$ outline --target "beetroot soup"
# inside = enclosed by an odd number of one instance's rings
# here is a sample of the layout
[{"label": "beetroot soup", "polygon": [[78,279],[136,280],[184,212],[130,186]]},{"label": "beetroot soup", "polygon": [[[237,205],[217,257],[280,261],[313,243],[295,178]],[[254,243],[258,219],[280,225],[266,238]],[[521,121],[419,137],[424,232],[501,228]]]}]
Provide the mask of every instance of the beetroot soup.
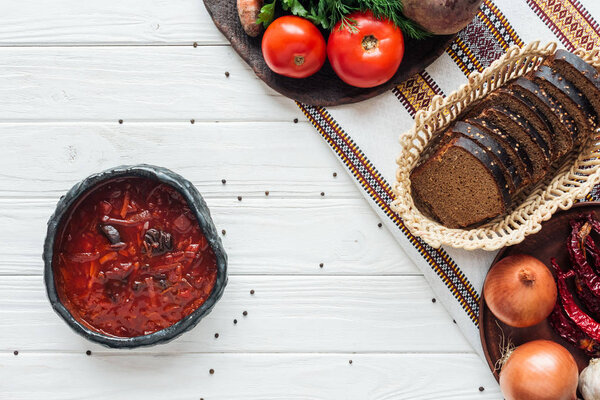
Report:
[{"label": "beetroot soup", "polygon": [[194,214],[181,194],[169,185],[150,179],[130,177],[118,179],[103,183],[86,194],[74,205],[59,231],[55,245],[53,265],[56,286],[60,300],[79,322],[100,333],[118,337],[133,337],[149,334],[170,326],[196,310],[209,296],[215,284],[217,273],[216,257],[205,237]]}]

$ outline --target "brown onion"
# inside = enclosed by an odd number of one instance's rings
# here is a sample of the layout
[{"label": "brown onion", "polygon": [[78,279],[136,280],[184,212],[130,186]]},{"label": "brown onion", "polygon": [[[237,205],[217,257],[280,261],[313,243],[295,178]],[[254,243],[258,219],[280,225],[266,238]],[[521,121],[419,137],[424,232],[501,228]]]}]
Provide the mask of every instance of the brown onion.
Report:
[{"label": "brown onion", "polygon": [[553,277],[549,269],[540,261],[532,256],[520,254],[506,257],[501,260],[490,269],[484,285],[484,298],[492,313],[501,321],[508,325],[515,327],[527,327],[535,325],[546,319],[553,309],[557,299],[557,288]]},{"label": "brown onion", "polygon": [[501,390],[506,400],[575,400],[578,381],[578,367],[571,353],[559,344],[546,340],[536,340],[520,346],[510,354],[501,369],[499,382]]}]

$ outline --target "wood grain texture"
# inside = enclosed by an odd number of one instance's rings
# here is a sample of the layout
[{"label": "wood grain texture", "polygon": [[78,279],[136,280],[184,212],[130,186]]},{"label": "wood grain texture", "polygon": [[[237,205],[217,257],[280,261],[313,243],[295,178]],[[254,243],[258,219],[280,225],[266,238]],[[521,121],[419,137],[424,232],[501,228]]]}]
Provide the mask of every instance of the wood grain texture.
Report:
[{"label": "wood grain texture", "polygon": [[[167,121],[188,122],[192,119],[212,121],[290,121],[303,115],[293,102],[266,87],[238,57],[230,47],[217,46],[197,47],[136,47],[134,52],[130,47],[0,47],[0,121],[30,121],[35,120],[58,121],[117,121],[121,119],[126,123],[134,121]],[[229,77],[224,76],[226,71],[230,73]]]},{"label": "wood grain texture", "polygon": [[[227,234],[221,236],[229,258],[229,274],[238,274],[397,275],[420,273],[388,233],[377,226],[379,219],[362,199],[243,199],[241,203],[235,198],[206,198],[218,231],[225,229]],[[56,205],[58,195],[53,198],[31,199],[18,198],[10,199],[0,199],[0,226],[11,226],[0,234],[0,274],[41,275],[43,268],[41,257],[42,247],[46,232],[46,224]]]},{"label": "wood grain texture", "polygon": [[0,26],[0,46],[6,46],[107,45],[191,45],[195,42],[199,45],[228,45],[229,43],[215,27],[202,2],[198,0],[126,0],[101,2],[70,0],[56,0],[51,2],[36,0],[3,1],[1,9],[3,22]]},{"label": "wood grain texture", "polygon": [[[161,165],[175,170],[193,182],[203,195],[210,198],[265,197],[265,191],[269,191],[269,198],[321,198],[320,193],[324,192],[326,198],[362,198],[351,178],[345,173],[337,160],[308,122],[282,122],[208,123],[186,121],[179,123],[127,123],[120,125],[116,121],[107,123],[0,123],[0,136],[8,146],[0,146],[0,158],[9,168],[0,172],[0,197],[56,197],[62,195],[76,182],[93,173],[122,164],[148,163]],[[35,162],[29,157],[23,154],[35,155]],[[226,185],[220,182],[226,178]]]},{"label": "wood grain texture", "polygon": [[[441,304],[431,302],[433,295],[423,276],[393,277],[278,276],[236,276],[231,276],[224,295],[215,308],[197,327],[169,344],[126,352],[162,354],[197,352],[302,352],[436,352],[440,353],[461,352],[471,353],[470,347]],[[82,352],[87,349],[107,350],[76,335],[51,309],[40,277],[0,277],[0,326],[4,326],[0,350]],[[219,332],[218,340],[213,336]],[[247,310],[247,317],[241,314]]]},{"label": "wood grain texture", "polygon": [[262,56],[261,43],[261,37],[249,37],[243,29],[239,20],[236,4],[234,0],[204,0],[207,9],[217,27],[231,43],[233,47],[255,72],[257,76],[273,89],[287,97],[306,104],[329,106],[353,103],[369,99],[393,88],[416,73],[420,72],[432,62],[443,52],[453,39],[455,35],[433,36],[423,40],[416,40],[404,37],[405,51],[402,63],[394,75],[388,82],[372,88],[357,88],[344,83],[335,73],[327,60],[321,70],[308,78],[300,79],[289,78],[277,74],[270,70]]},{"label": "wood grain texture", "polygon": [[[186,400],[190,399],[221,400],[283,400],[300,399],[323,400],[328,399],[417,400],[446,399],[477,400],[502,398],[492,376],[482,367],[483,362],[474,355],[370,354],[307,355],[297,354],[182,354],[169,356],[114,354],[94,354],[90,357],[84,354],[24,353],[17,356],[5,353],[0,356],[0,369],[3,375],[0,388],[6,397],[13,400],[30,399],[62,400],[67,399],[129,399],[136,398]],[[481,385],[485,388],[484,393],[477,390]]]}]

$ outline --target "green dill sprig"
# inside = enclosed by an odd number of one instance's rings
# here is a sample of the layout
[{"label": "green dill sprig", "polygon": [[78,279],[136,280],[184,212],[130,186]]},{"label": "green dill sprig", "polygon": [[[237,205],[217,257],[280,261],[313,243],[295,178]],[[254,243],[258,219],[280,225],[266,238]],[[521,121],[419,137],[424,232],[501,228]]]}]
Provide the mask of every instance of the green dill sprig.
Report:
[{"label": "green dill sprig", "polygon": [[[402,30],[404,34],[411,38],[418,39],[423,39],[432,35],[417,24],[403,15],[403,5],[401,0],[279,0],[281,11],[306,18],[324,29],[331,29],[341,20],[341,27],[355,31],[356,22],[347,16],[354,11],[364,11],[371,10],[376,18],[389,19]],[[278,0],[273,0],[262,7],[257,23],[262,23],[266,28],[275,18]]]}]

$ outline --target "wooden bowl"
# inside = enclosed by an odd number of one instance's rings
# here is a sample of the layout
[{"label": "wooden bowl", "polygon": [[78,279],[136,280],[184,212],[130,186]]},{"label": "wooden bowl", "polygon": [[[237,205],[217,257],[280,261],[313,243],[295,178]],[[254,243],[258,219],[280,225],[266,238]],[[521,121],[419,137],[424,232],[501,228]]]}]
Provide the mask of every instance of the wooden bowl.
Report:
[{"label": "wooden bowl", "polygon": [[309,78],[301,79],[288,78],[274,73],[267,66],[263,58],[261,48],[261,36],[255,38],[249,37],[244,31],[238,18],[236,0],[204,0],[205,5],[214,22],[217,27],[231,43],[236,52],[243,58],[254,71],[259,78],[272,88],[285,96],[305,104],[324,106],[340,105],[361,101],[378,95],[396,86],[414,74],[420,72],[437,58],[454,39],[455,35],[433,36],[424,40],[416,40],[405,37],[405,52],[403,61],[395,75],[390,81],[373,88],[358,88],[348,85],[338,78],[327,61],[319,72]]},{"label": "wooden bowl", "polygon": [[[485,356],[488,364],[497,380],[500,372],[496,369],[496,363],[502,356],[502,337],[509,339],[516,346],[538,339],[547,339],[558,343],[571,352],[577,363],[580,371],[588,365],[590,358],[581,350],[572,345],[560,337],[546,320],[537,325],[526,328],[516,328],[508,326],[497,319],[488,308],[482,294],[480,303],[479,326],[481,340]],[[542,224],[542,229],[536,234],[527,237],[523,242],[510,247],[506,247],[499,252],[492,265],[507,256],[517,254],[528,254],[537,258],[550,267],[550,259],[554,256],[561,267],[570,265],[569,259],[566,247],[566,240],[571,231],[569,221],[584,213],[593,213],[596,218],[600,218],[600,202],[590,202],[588,203],[578,203],[569,210],[559,212],[546,222]],[[575,289],[570,285],[570,291]]]}]

